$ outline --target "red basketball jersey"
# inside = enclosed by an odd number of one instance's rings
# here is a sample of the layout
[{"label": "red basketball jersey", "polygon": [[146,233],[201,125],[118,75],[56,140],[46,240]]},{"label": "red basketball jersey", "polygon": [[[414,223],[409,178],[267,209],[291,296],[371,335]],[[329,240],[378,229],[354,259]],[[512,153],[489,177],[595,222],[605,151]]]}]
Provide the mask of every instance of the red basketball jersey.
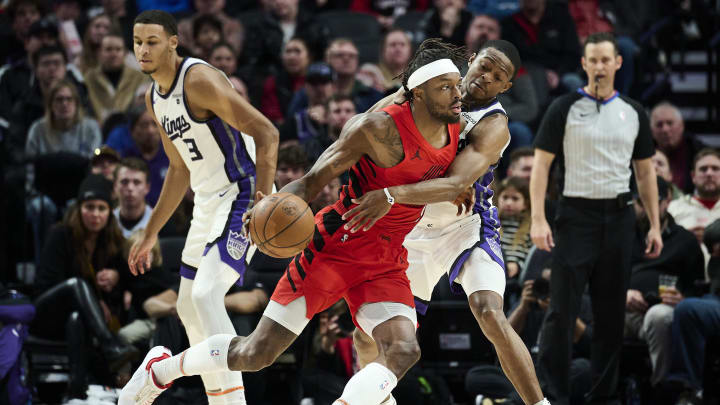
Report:
[{"label": "red basketball jersey", "polygon": [[[459,123],[448,124],[449,143],[438,149],[429,144],[416,127],[409,102],[399,105],[393,105],[382,109],[392,117],[400,135],[404,152],[404,159],[394,166],[387,168],[378,167],[366,154],[349,170],[349,183],[342,186],[339,199],[334,205],[334,209],[342,215],[353,206],[351,199],[360,197],[366,192],[396,185],[411,184],[443,176],[455,157],[458,145],[460,127]],[[373,227],[403,237],[409,233],[421,217],[423,206],[410,205],[395,203],[385,216],[376,223]]]}]

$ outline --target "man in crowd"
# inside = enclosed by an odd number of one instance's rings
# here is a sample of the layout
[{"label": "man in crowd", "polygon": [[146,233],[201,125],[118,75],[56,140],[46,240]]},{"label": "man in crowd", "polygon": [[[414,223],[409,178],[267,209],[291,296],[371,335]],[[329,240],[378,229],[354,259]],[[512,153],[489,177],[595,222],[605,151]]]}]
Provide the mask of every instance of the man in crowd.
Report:
[{"label": "man in crowd", "polygon": [[693,189],[692,179],[690,174],[693,169],[693,158],[705,145],[691,134],[685,132],[684,121],[680,109],[668,102],[661,102],[652,109],[650,117],[653,137],[659,149],[663,151],[669,160],[673,182],[686,193],[692,193]]},{"label": "man in crowd", "polygon": [[95,112],[95,117],[101,123],[112,113],[126,111],[133,101],[137,89],[144,83],[149,82],[147,76],[125,64],[126,50],[121,33],[111,33],[103,37],[98,54],[99,66],[88,71],[85,75],[85,80],[88,90],[90,101]]},{"label": "man in crowd", "polygon": [[119,202],[118,206],[113,212],[119,224],[125,238],[129,238],[132,233],[138,230],[145,228],[152,212],[152,208],[146,202],[146,197],[150,190],[149,176],[150,174],[147,164],[139,158],[129,157],[120,161],[115,171],[114,190]]},{"label": "man in crowd", "polygon": [[305,152],[302,146],[298,145],[288,145],[279,149],[278,154],[278,160],[275,178],[275,185],[278,190],[280,189],[289,183],[300,178],[305,175],[309,163]]},{"label": "man in crowd", "polygon": [[704,228],[720,217],[720,204],[716,204],[720,197],[720,152],[714,149],[706,148],[698,152],[694,159],[691,175],[692,183],[695,187],[694,194],[689,194],[671,202],[667,210],[679,225],[691,231],[696,235],[698,242],[702,244]]},{"label": "man in crowd", "polygon": [[[625,326],[625,338],[642,339],[647,343],[653,370],[651,382],[654,386],[663,380],[670,366],[671,359],[670,328],[675,307],[686,297],[694,294],[694,282],[704,278],[704,260],[702,252],[692,233],[675,223],[672,216],[666,212],[672,193],[667,182],[658,175],[659,214],[664,248],[658,258],[647,258],[644,254],[644,236],[649,226],[647,213],[641,200],[635,196],[634,203],[637,219],[633,250],[632,269],[626,301]],[[673,275],[677,280],[677,285],[659,291],[659,279],[661,275]]]},{"label": "man in crowd", "polygon": [[534,158],[534,150],[530,147],[521,147],[521,148],[514,149],[510,155],[510,163],[507,172],[507,177],[518,177],[523,178],[529,181],[531,176]]}]

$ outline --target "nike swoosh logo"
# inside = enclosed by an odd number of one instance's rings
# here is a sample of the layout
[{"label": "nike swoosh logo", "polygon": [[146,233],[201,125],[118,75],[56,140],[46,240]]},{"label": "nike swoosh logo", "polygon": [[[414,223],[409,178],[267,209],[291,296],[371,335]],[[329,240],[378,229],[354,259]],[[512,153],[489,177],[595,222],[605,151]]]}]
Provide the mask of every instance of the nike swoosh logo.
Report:
[{"label": "nike swoosh logo", "polygon": [[223,197],[229,190],[227,190],[219,194],[219,197]]}]

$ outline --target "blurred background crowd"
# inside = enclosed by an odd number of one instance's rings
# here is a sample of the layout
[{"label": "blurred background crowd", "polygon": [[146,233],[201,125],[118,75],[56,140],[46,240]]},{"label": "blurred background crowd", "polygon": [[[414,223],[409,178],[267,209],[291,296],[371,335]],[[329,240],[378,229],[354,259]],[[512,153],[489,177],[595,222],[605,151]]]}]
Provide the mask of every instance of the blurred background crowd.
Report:
[{"label": "blurred background crowd", "polygon": [[[647,111],[656,150],[652,159],[658,175],[664,250],[657,260],[643,257],[643,239],[648,226],[641,203],[636,205],[637,235],[628,290],[620,394],[626,404],[718,403],[720,374],[720,150],[720,2],[716,0],[24,0],[0,1],[0,204],[0,360],[0,404],[88,401],[88,384],[121,386],[134,368],[133,359],[152,345],[163,344],[178,352],[188,345],[175,311],[180,254],[192,215],[193,196],[190,190],[164,230],[154,252],[153,271],[141,277],[130,277],[126,262],[129,244],[144,227],[160,192],[168,164],[158,129],[143,102],[151,78],[140,72],[133,53],[132,21],[141,10],[164,9],[178,18],[180,55],[202,58],[224,72],[239,93],[279,127],[281,139],[276,178],[278,188],[300,177],[338,136],[348,119],[399,88],[401,74],[419,42],[435,36],[474,52],[487,40],[506,38],[518,47],[523,61],[511,90],[498,97],[508,113],[512,140],[496,172],[495,201],[503,225],[502,246],[507,266],[506,312],[511,323],[534,354],[548,300],[551,254],[534,248],[530,235],[530,202],[528,186],[534,159],[533,139],[547,108],[555,98],[584,86],[586,79],[580,64],[583,40],[592,32],[614,32],[624,61],[615,81],[617,91],[640,102]],[[419,322],[423,358],[395,391],[400,404],[498,403],[513,396],[493,354],[462,297],[451,295],[446,279],[438,284],[428,316]],[[351,339],[352,325],[342,302],[317,317],[294,346],[266,371],[245,374],[248,404],[330,404],[356,369]],[[255,253],[244,286],[232,289],[225,299],[239,335],[251,332],[287,262]],[[591,311],[584,307],[576,323],[572,373],[573,401],[579,405],[590,388],[589,347],[593,332]],[[206,401],[199,378],[179,382],[159,401],[196,404]],[[316,211],[337,199],[342,177],[331,182],[310,206]],[[550,185],[547,219],[552,220],[554,193]]]}]

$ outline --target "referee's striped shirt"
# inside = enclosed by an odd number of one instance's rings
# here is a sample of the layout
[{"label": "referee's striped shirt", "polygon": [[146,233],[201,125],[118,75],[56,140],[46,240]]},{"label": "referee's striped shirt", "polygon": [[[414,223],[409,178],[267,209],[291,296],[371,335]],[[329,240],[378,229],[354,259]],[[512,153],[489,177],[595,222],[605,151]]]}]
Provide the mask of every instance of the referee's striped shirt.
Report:
[{"label": "referee's striped shirt", "polygon": [[639,103],[616,92],[610,99],[600,102],[582,89],[562,96],[553,102],[544,116],[535,141],[536,148],[555,154],[562,174],[561,186],[562,196],[592,199],[609,199],[629,191],[631,160],[649,158],[655,153],[648,117]]}]

